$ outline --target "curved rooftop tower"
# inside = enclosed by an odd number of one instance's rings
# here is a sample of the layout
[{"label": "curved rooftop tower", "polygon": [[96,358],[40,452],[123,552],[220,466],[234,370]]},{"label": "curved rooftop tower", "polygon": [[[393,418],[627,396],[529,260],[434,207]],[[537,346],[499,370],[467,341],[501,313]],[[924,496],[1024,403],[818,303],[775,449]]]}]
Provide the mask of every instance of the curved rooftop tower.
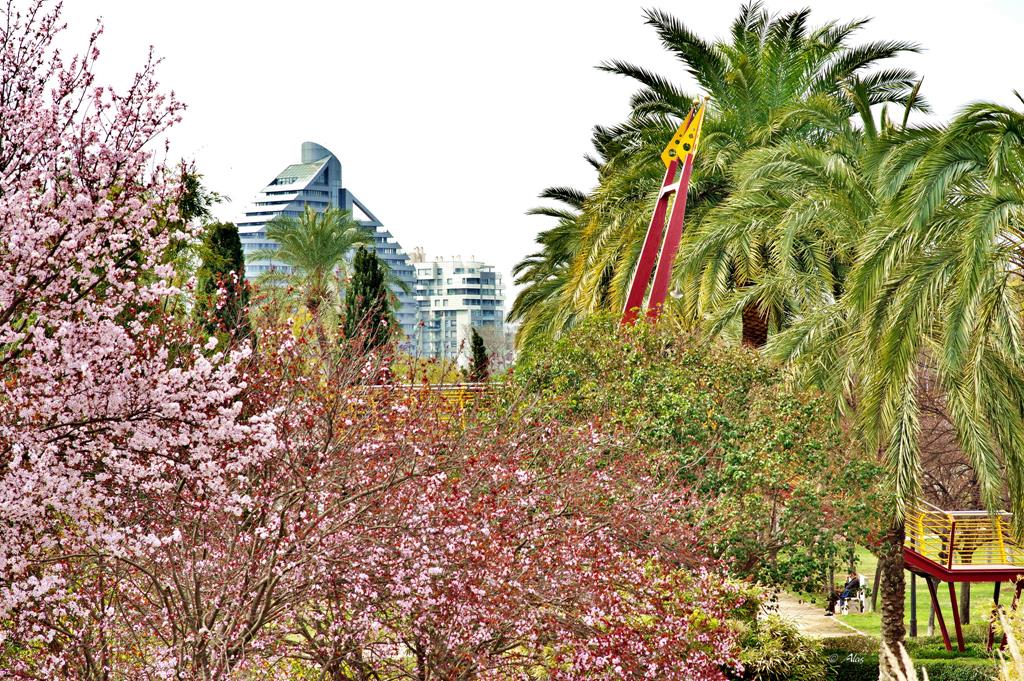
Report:
[{"label": "curved rooftop tower", "polygon": [[325,158],[330,157],[337,161],[336,157],[328,150],[317,143],[308,141],[302,143],[301,150],[301,160],[302,164],[313,163]]},{"label": "curved rooftop tower", "polygon": [[[359,224],[373,234],[376,253],[380,259],[386,262],[398,279],[406,284],[411,292],[415,284],[414,270],[407,255],[382,224],[342,183],[342,167],[339,159],[322,145],[308,141],[301,144],[300,163],[290,165],[277,174],[255,197],[237,223],[244,253],[248,254],[258,250],[272,248],[276,245],[266,237],[265,225],[278,215],[299,217],[307,205],[319,212],[335,207],[350,211]],[[396,317],[407,338],[413,338],[416,326],[416,302],[413,295],[395,287],[394,292],[399,302]],[[257,261],[250,263],[246,261],[246,278],[251,279],[272,268],[287,269],[283,264],[272,261]]]}]

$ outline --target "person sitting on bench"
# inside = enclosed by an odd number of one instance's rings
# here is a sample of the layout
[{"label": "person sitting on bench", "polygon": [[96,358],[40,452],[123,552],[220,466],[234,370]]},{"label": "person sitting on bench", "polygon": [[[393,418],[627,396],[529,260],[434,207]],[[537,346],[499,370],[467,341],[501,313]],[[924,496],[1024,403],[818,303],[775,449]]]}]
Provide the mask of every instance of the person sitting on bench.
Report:
[{"label": "person sitting on bench", "polygon": [[841,593],[833,587],[829,593],[824,614],[826,616],[835,616],[835,607]]},{"label": "person sitting on bench", "polygon": [[856,597],[861,587],[861,581],[859,576],[855,571],[851,571],[843,590],[838,599],[838,604],[841,611],[846,611],[848,601]]}]

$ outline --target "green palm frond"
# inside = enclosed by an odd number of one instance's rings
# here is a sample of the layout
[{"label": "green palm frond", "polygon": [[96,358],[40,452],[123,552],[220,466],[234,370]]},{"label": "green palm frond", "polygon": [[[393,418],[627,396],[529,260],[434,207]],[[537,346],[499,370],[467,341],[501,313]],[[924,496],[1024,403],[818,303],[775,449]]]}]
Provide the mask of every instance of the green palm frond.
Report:
[{"label": "green palm frond", "polygon": [[300,217],[277,216],[266,225],[267,240],[275,242],[276,247],[255,252],[248,256],[251,260],[268,261],[281,265],[282,269],[268,271],[258,282],[266,286],[288,286],[314,316],[332,309],[340,302],[340,282],[347,268],[348,258],[360,246],[372,247],[373,234],[353,219],[350,212],[332,208],[318,212],[307,206]]},{"label": "green palm frond", "polygon": [[725,64],[721,54],[715,46],[704,41],[673,16],[659,10],[647,10],[645,14],[647,23],[655,28],[664,46],[678,57],[687,67],[690,74],[695,77],[700,85],[707,90],[717,89],[725,84]]},{"label": "green palm frond", "polygon": [[586,193],[577,189],[570,187],[549,187],[541,192],[540,198],[559,201],[576,210],[581,210],[587,198]]}]

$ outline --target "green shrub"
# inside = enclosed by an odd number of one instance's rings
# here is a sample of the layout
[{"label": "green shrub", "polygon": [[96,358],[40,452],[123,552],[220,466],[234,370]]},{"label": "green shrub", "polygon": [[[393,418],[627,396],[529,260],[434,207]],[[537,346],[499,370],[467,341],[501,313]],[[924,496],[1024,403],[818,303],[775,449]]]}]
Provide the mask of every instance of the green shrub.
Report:
[{"label": "green shrub", "polygon": [[[963,657],[947,659],[914,659],[918,671],[926,669],[930,681],[995,681],[998,677],[998,668],[993,661],[974,658]],[[869,654],[847,653],[844,657],[833,651],[827,652],[828,668],[825,678],[831,681],[877,681],[879,677],[878,664],[878,654]]]},{"label": "green shrub", "polygon": [[920,668],[927,669],[930,681],[992,681],[998,678],[998,668],[995,663],[989,660],[983,660],[968,658],[958,659],[930,660],[921,660],[918,665]]},{"label": "green shrub", "polygon": [[[820,590],[822,575],[837,564],[853,542],[867,542],[885,512],[884,471],[832,421],[833,406],[817,394],[793,391],[787,371],[755,352],[718,343],[664,324],[620,328],[616,318],[597,316],[588,319],[562,337],[530,348],[521,355],[509,380],[537,399],[523,406],[525,419],[599,423],[603,432],[619,432],[660,461],[660,471],[672,465],[679,481],[706,502],[698,521],[708,527],[709,550],[729,563],[732,575],[767,585],[787,585],[795,590]],[[842,471],[842,484],[835,485],[837,471]]]},{"label": "green shrub", "polygon": [[817,681],[825,677],[826,669],[825,659],[820,642],[801,636],[795,626],[774,615],[752,623],[747,631],[740,639],[741,649],[740,657],[745,669],[743,677],[746,681]]},{"label": "green shrub", "polygon": [[878,654],[880,644],[878,639],[872,637],[861,635],[852,634],[847,636],[835,637],[831,637],[823,641],[823,645],[827,654],[844,652],[849,653]]}]

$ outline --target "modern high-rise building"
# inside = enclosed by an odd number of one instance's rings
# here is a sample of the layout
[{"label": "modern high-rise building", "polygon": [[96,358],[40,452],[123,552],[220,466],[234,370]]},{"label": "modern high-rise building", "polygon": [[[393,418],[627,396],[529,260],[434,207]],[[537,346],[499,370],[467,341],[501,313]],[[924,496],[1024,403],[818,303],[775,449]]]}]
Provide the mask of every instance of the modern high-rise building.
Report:
[{"label": "modern high-rise building", "polygon": [[[266,237],[266,224],[276,216],[299,217],[307,205],[320,213],[332,206],[349,211],[361,226],[373,234],[376,255],[388,265],[395,277],[409,289],[408,293],[396,285],[392,287],[399,302],[396,312],[397,320],[408,339],[412,340],[416,331],[417,314],[416,301],[412,292],[415,284],[414,270],[408,257],[391,234],[363,203],[358,200],[342,183],[342,167],[338,157],[322,146],[312,142],[303,142],[301,149],[301,163],[287,166],[258,194],[237,223],[244,253],[273,248],[275,244]],[[272,268],[287,269],[283,264],[272,261],[250,261],[246,259],[246,277],[251,279]]]},{"label": "modern high-rise building", "polygon": [[484,337],[486,345],[488,337],[502,338],[504,315],[504,295],[502,277],[494,268],[472,258],[464,260],[460,257],[427,261],[422,248],[413,250],[412,258],[416,279],[415,292],[419,320],[416,331],[410,338],[413,351],[419,356],[455,360],[461,365],[467,365],[471,354],[470,345],[471,329],[476,328]]}]

